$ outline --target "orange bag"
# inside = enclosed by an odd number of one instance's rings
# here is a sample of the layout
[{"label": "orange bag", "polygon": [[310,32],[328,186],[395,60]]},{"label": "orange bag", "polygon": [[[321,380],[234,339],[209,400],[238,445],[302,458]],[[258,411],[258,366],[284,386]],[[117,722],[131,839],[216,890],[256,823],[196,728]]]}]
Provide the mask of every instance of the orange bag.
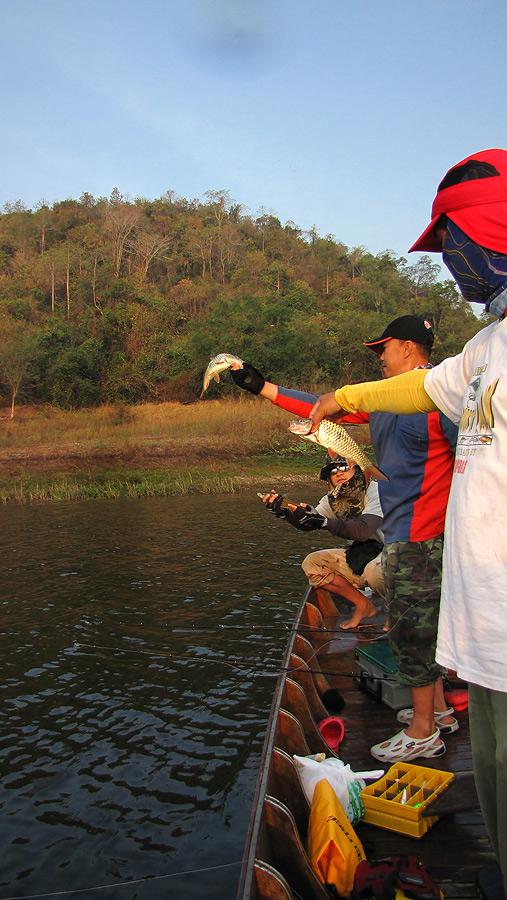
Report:
[{"label": "orange bag", "polygon": [[334,884],[340,896],[349,897],[353,887],[355,870],[360,862],[365,859],[363,847],[347,817],[339,800],[330,784],[325,778],[316,784],[312,802],[308,830],[308,853],[313,867],[320,881],[326,884]]}]

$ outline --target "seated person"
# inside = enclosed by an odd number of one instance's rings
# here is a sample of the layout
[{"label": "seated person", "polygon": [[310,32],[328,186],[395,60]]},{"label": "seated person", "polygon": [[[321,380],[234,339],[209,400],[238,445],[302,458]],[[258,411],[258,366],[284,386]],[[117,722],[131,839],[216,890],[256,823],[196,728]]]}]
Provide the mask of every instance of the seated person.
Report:
[{"label": "seated person", "polygon": [[328,455],[327,462],[320,472],[320,479],[328,482],[328,492],[314,508],[306,504],[282,506],[284,497],[273,491],[262,499],[265,505],[279,517],[283,517],[296,528],[307,531],[324,528],[339,537],[353,541],[348,548],[323,549],[309,553],[301,564],[311,586],[323,588],[350,601],[355,607],[352,617],[339,626],[344,630],[356,627],[364,620],[377,615],[377,608],[361,590],[368,587],[385,598],[381,561],[383,537],[380,527],[382,523],[382,515],[376,482],[371,481],[367,489],[364,476],[359,466],[341,457]]}]

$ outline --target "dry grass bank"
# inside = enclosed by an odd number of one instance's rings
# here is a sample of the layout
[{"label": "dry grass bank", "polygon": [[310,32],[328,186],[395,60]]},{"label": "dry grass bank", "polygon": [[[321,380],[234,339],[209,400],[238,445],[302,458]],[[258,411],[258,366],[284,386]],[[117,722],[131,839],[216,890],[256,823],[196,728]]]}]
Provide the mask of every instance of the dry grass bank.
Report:
[{"label": "dry grass bank", "polygon": [[235,400],[212,400],[187,405],[169,402],[160,404],[148,403],[137,406],[107,405],[94,409],[64,411],[51,407],[19,407],[12,421],[8,416],[8,410],[2,410],[2,426],[0,430],[0,462],[17,459],[84,456],[90,458],[102,455],[132,453],[149,456],[166,453],[185,456],[189,453],[238,454],[294,445],[294,439],[287,431],[289,414],[262,400],[239,399]]},{"label": "dry grass bank", "polygon": [[85,497],[143,496],[180,493],[188,491],[222,491],[272,483],[278,477],[280,485],[314,478],[324,456],[321,450],[294,438],[287,429],[291,416],[266,401],[242,397],[238,399],[208,400],[187,405],[170,402],[135,406],[108,405],[95,409],[64,411],[49,407],[18,407],[13,421],[3,409],[0,424],[0,501],[19,500],[79,499]]}]

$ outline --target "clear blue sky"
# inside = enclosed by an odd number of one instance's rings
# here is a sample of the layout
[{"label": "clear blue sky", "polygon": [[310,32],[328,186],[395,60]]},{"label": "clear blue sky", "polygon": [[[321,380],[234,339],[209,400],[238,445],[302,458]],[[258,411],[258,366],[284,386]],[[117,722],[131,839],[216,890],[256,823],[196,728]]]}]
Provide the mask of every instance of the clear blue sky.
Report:
[{"label": "clear blue sky", "polygon": [[350,248],[362,245],[375,254],[389,248],[402,256],[427,223],[437,183],[450,166],[478,149],[507,146],[505,34],[507,30],[507,3],[497,0],[211,0],[0,0],[1,141],[0,204],[20,200],[30,209],[42,199],[50,203],[83,194],[107,197],[116,186],[124,196],[155,199],[170,190],[187,199],[203,199],[207,190],[224,190],[253,217],[262,208],[306,231],[315,225],[320,235],[332,234]]}]

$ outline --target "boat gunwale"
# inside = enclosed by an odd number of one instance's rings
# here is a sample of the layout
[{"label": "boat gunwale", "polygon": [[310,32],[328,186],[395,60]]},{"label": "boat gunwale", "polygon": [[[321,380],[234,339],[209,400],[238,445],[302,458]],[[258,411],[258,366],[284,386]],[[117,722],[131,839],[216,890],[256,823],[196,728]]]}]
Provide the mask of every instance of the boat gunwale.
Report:
[{"label": "boat gunwale", "polygon": [[245,851],[239,881],[237,896],[238,900],[251,896],[256,857],[256,849],[260,831],[263,812],[263,802],[266,795],[272,755],[274,747],[285,683],[290,669],[290,658],[293,653],[301,618],[305,609],[312,588],[308,587],[296,612],[292,628],[292,633],[286,644],[269,714],[268,723],[263,745],[252,805],[253,814],[250,819],[245,845]]}]

